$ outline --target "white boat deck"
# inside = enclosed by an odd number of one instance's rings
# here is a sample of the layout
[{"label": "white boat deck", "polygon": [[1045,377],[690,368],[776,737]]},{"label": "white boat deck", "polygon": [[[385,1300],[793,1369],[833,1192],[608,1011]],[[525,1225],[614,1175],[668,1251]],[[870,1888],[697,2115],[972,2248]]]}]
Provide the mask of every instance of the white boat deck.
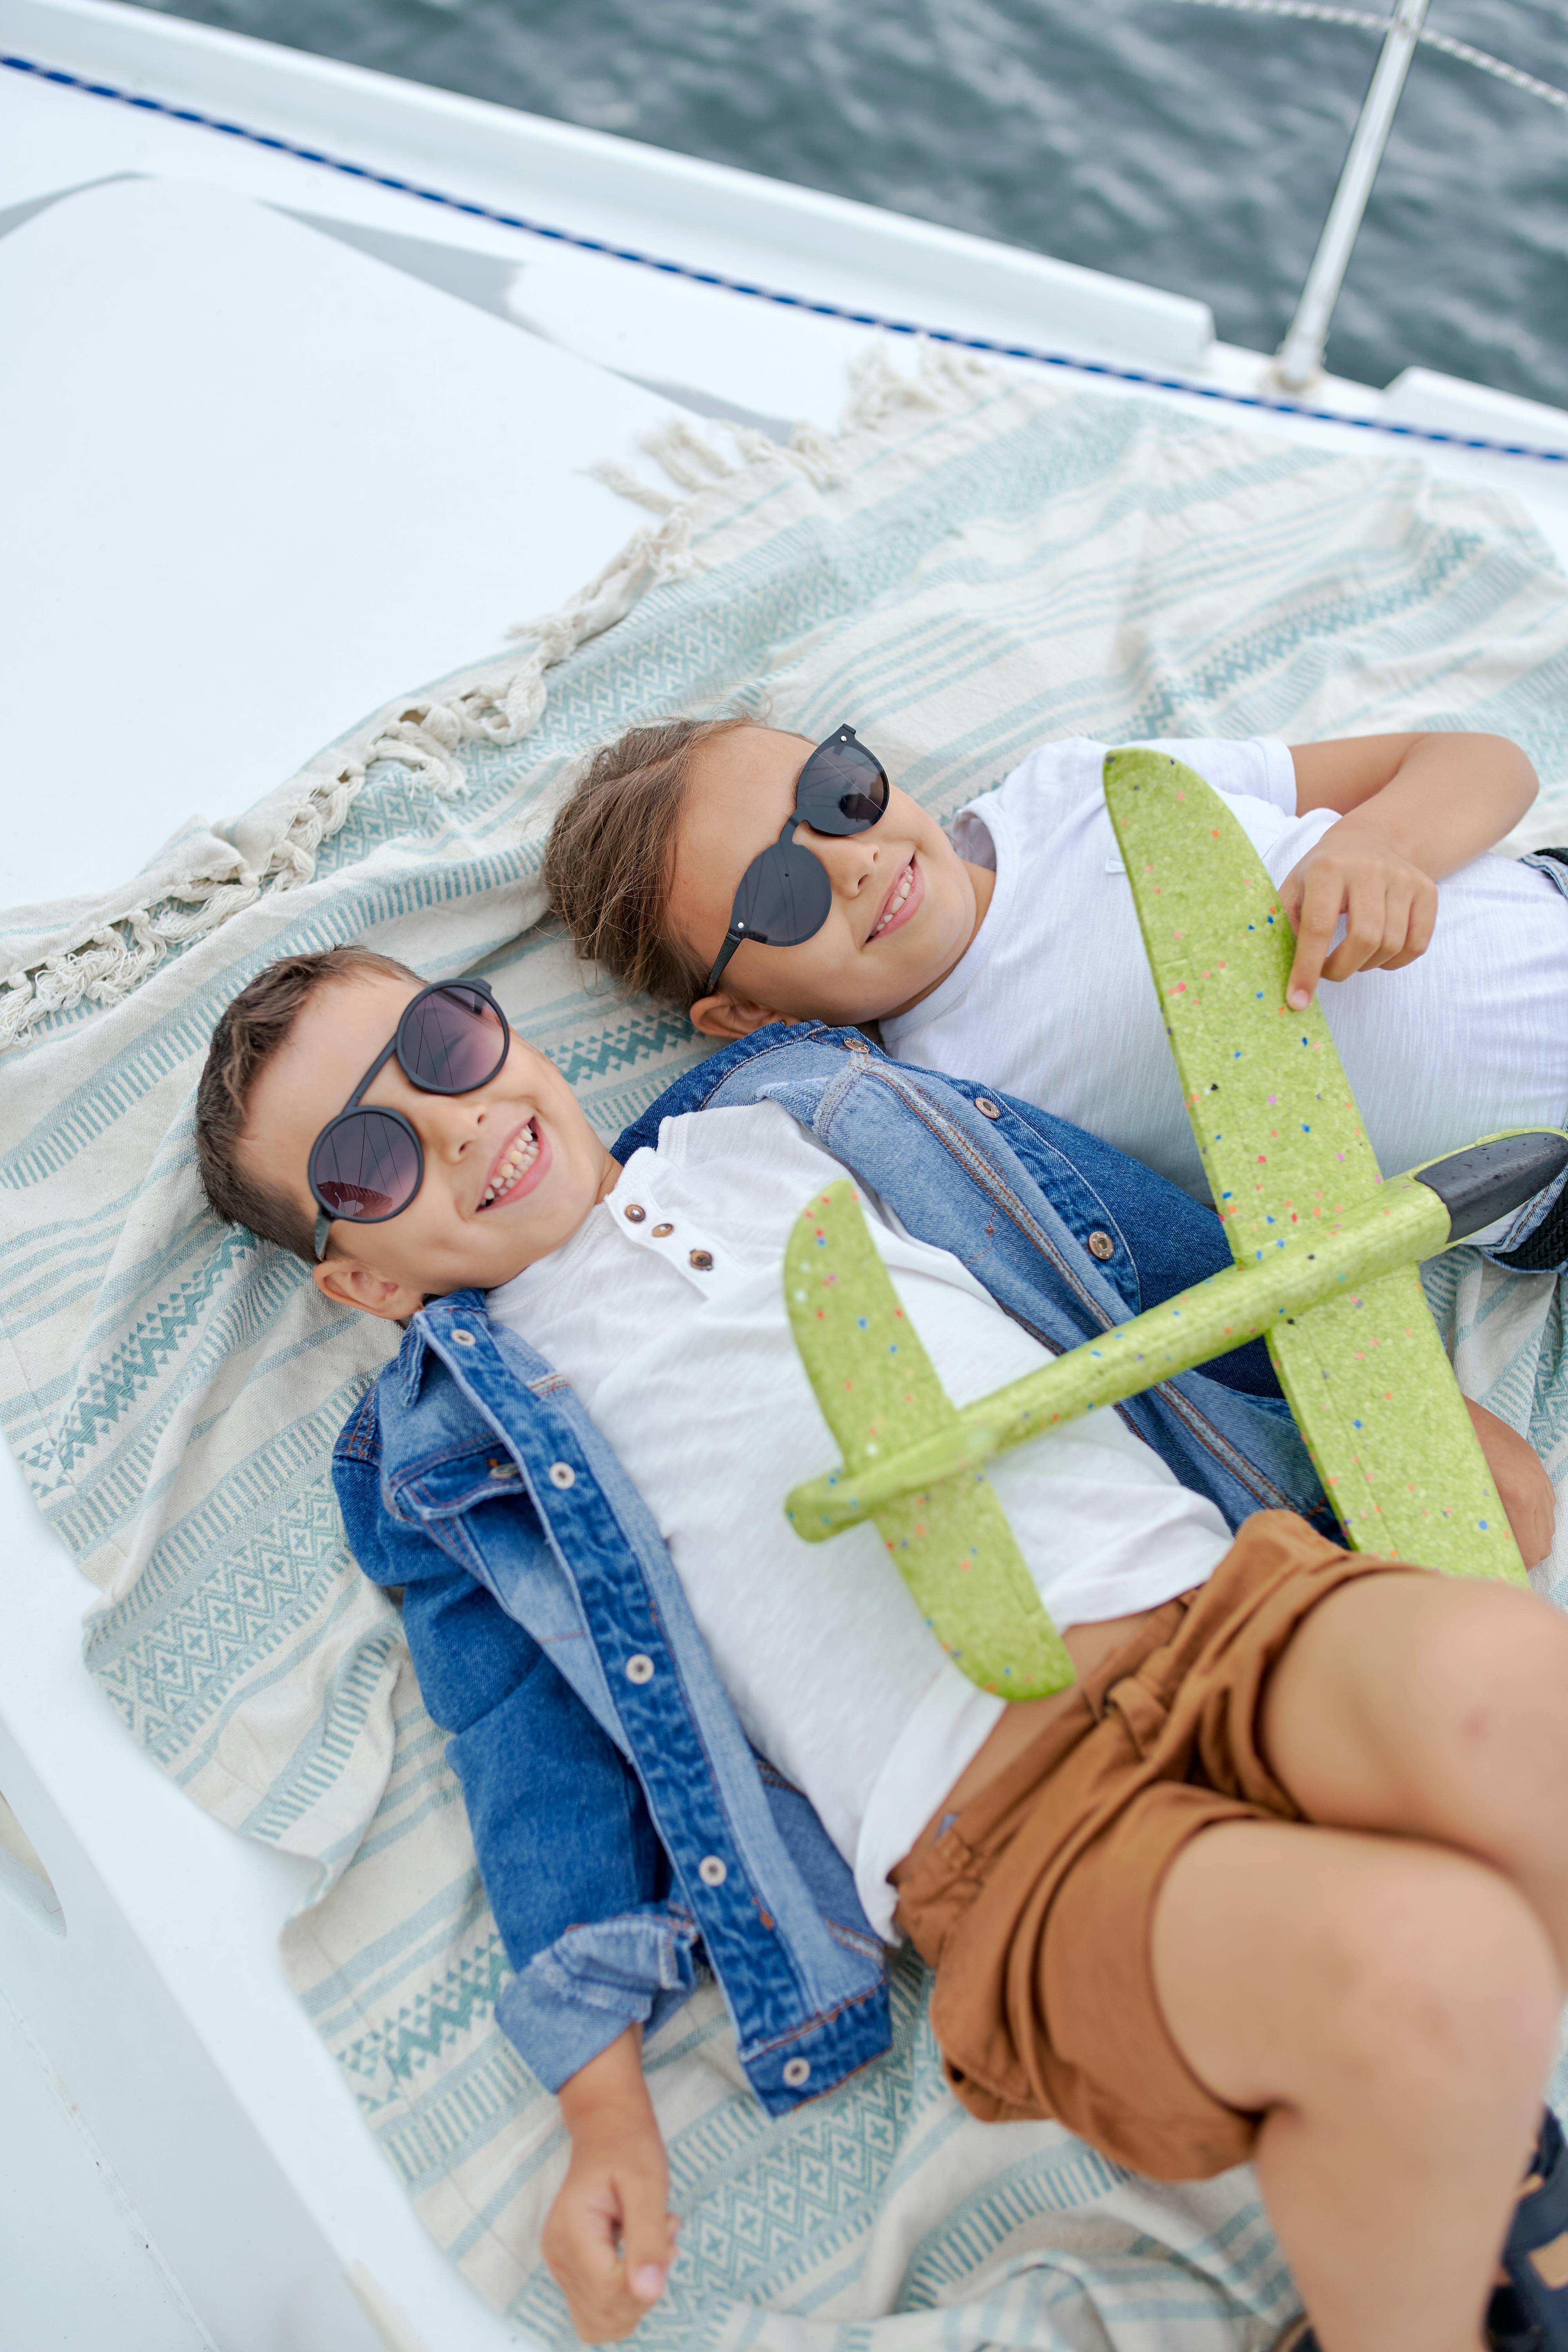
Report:
[{"label": "white boat deck", "polygon": [[[873,330],[534,236],[164,114],[0,68],[0,304],[10,350],[0,388],[0,498],[14,556],[0,588],[9,769],[0,890],[8,903],[109,887],[189,815],[231,816],[390,693],[479,655],[510,620],[552,605],[601,564],[639,518],[582,470],[598,457],[637,463],[637,440],[677,404],[770,425],[837,420],[847,363]],[[0,1466],[0,2339],[36,2351],[177,2352],[211,2342],[227,2352],[487,2352],[521,2339],[479,2304],[428,2244],[282,1977],[274,1945],[304,1870],[216,1829],[133,1750],[79,1667],[79,1622],[93,1595],[37,1519],[9,1461]],[[1263,391],[1266,362],[1215,344],[1203,306],[828,198],[93,0],[0,0],[0,52],[218,117],[510,214],[855,310],[1186,381],[1172,400]],[[1417,373],[1384,394],[1331,381],[1314,397],[1347,415],[1568,449],[1568,416]],[[1511,491],[1568,559],[1568,467],[1431,445],[1441,470]],[[1361,428],[1256,412],[1258,427],[1363,446]]]}]

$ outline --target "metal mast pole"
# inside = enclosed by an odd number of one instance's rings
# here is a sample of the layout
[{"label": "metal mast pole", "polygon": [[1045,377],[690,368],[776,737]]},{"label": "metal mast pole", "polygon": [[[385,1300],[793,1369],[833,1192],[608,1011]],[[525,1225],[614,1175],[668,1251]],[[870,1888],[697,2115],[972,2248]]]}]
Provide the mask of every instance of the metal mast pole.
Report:
[{"label": "metal mast pole", "polygon": [[1427,13],[1428,0],[1396,0],[1379,59],[1357,122],[1342,175],[1295,315],[1273,364],[1276,377],[1288,390],[1301,390],[1320,373],[1330,323],[1408,69]]}]

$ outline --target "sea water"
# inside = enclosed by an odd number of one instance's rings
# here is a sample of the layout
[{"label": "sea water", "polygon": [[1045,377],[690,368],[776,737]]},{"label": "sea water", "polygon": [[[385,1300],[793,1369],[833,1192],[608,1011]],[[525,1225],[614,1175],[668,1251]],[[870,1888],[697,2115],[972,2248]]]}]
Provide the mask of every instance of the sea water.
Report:
[{"label": "sea water", "polygon": [[[1172,0],[148,0],[185,16],[934,220],[1207,300],[1223,339],[1263,352],[1277,348],[1299,294],[1379,48],[1377,34],[1362,27]],[[1414,363],[1568,405],[1568,111],[1427,47],[1417,52],[1333,323],[1329,366],[1377,386]],[[1435,0],[1428,25],[1568,90],[1568,0]],[[1353,13],[1379,17],[1385,0],[1350,0]]]}]

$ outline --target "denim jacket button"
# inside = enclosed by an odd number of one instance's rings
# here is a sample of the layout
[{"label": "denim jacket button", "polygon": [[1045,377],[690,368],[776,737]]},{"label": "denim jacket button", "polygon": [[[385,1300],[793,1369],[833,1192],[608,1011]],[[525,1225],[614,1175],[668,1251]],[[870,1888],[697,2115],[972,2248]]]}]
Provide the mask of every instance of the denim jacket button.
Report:
[{"label": "denim jacket button", "polygon": [[986,1118],[993,1120],[999,1119],[1002,1115],[1001,1107],[989,1097],[980,1096],[975,1098],[975,1108]]},{"label": "denim jacket button", "polygon": [[626,1663],[625,1671],[626,1678],[635,1685],[643,1685],[654,1678],[655,1667],[652,1659],[645,1654],[634,1654]]},{"label": "denim jacket button", "polygon": [[623,1213],[626,1220],[634,1223],[641,1223],[646,1220],[647,1211],[641,1204],[634,1202],[625,1206]]},{"label": "denim jacket button", "polygon": [[1110,1235],[1102,1230],[1097,1229],[1088,1234],[1087,1245],[1090,1253],[1098,1261],[1109,1260],[1114,1254],[1116,1244]]},{"label": "denim jacket button", "polygon": [[811,2063],[803,2057],[796,2056],[785,2062],[782,2070],[782,2077],[784,2084],[791,2089],[800,2088],[808,2081],[811,2072]]},{"label": "denim jacket button", "polygon": [[653,1237],[663,1238],[669,1236],[674,1231],[674,1224],[666,1221],[654,1225],[650,1230]]},{"label": "denim jacket button", "polygon": [[563,1461],[558,1461],[549,1465],[548,1475],[551,1484],[557,1488],[563,1491],[572,1487],[575,1482],[575,1474],[571,1465]]},{"label": "denim jacket button", "polygon": [[458,1328],[452,1333],[453,1345],[464,1348],[471,1348],[477,1344],[475,1336],[472,1332],[463,1328]]},{"label": "denim jacket button", "polygon": [[699,1864],[699,1876],[706,1885],[717,1888],[724,1884],[728,1874],[726,1865],[719,1856],[707,1855]]},{"label": "denim jacket button", "polygon": [[711,1253],[705,1249],[694,1248],[689,1254],[689,1262],[693,1268],[700,1272],[711,1271],[714,1263]]}]

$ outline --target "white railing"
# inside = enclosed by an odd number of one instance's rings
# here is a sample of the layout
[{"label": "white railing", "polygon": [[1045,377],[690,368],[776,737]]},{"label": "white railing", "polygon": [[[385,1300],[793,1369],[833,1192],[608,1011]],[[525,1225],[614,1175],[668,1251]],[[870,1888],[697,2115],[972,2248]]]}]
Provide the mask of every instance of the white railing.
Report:
[{"label": "white railing", "polygon": [[1276,356],[1273,373],[1287,391],[1301,391],[1321,373],[1330,323],[1412,59],[1417,47],[1426,46],[1568,112],[1568,91],[1425,24],[1429,0],[1397,0],[1392,15],[1381,16],[1314,0],[1183,0],[1183,4],[1224,8],[1237,13],[1324,22],[1382,35],[1383,46],[1320,240],[1290,325]]}]

